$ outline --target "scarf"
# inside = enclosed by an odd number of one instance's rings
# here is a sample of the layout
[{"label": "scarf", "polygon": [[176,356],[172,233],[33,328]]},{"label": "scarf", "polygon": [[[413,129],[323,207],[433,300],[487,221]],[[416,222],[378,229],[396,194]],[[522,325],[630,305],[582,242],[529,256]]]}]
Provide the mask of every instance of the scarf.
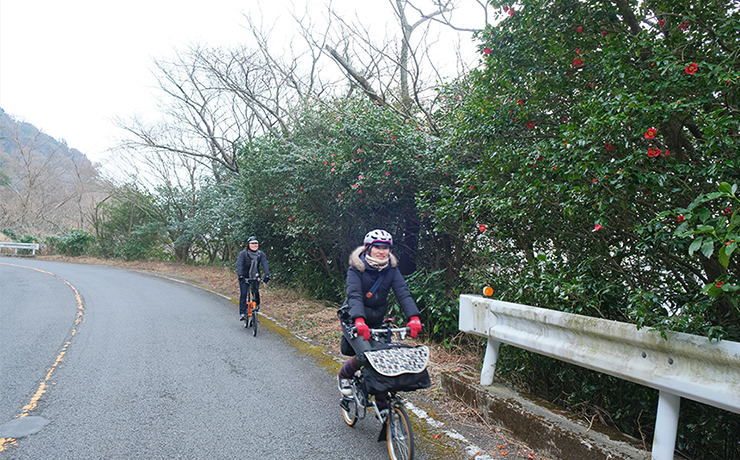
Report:
[{"label": "scarf", "polygon": [[377,259],[370,256],[366,254],[365,256],[365,260],[371,268],[381,271],[389,265],[390,256],[384,260]]}]

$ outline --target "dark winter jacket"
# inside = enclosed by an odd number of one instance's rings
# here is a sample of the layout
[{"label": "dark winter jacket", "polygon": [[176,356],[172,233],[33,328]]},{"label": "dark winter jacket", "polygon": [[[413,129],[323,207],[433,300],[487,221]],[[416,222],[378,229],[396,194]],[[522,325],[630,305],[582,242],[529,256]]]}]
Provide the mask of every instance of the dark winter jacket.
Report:
[{"label": "dark winter jacket", "polygon": [[370,328],[380,327],[383,319],[387,313],[388,307],[387,298],[392,288],[396,298],[407,318],[419,315],[419,311],[403,278],[397,266],[397,258],[390,253],[390,261],[388,266],[381,271],[386,273],[381,283],[370,299],[366,296],[382,272],[369,266],[365,260],[364,247],[358,247],[350,255],[346,286],[347,301],[350,307],[350,315],[353,321],[359,317],[363,317]]},{"label": "dark winter jacket", "polygon": [[[239,278],[246,278],[251,279],[262,278],[266,278],[270,276],[266,255],[261,250],[253,251],[244,248],[239,254],[237,264],[237,274]],[[260,267],[261,265],[264,277],[260,276]]]}]

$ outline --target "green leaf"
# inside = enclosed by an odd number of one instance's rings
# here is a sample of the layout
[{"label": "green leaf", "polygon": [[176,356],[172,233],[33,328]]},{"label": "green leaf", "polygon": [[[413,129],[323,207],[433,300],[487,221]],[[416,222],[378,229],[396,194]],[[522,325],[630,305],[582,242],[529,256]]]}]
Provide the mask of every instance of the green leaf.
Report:
[{"label": "green leaf", "polygon": [[718,259],[720,263],[723,267],[727,268],[729,264],[729,254],[727,254],[726,249],[727,251],[727,246],[723,246],[718,252]]},{"label": "green leaf", "polygon": [[704,256],[708,258],[710,258],[714,251],[714,245],[713,241],[709,240],[706,240],[702,246],[701,251]]},{"label": "green leaf", "polygon": [[725,252],[727,253],[728,257],[731,256],[737,247],[737,243],[733,241],[733,242],[725,246]]},{"label": "green leaf", "polygon": [[725,193],[730,194],[734,193],[733,186],[726,182],[721,182],[718,187],[719,191]]},{"label": "green leaf", "polygon": [[694,252],[696,252],[702,246],[703,238],[704,237],[698,237],[693,241],[688,250],[688,252],[689,256],[693,256]]}]

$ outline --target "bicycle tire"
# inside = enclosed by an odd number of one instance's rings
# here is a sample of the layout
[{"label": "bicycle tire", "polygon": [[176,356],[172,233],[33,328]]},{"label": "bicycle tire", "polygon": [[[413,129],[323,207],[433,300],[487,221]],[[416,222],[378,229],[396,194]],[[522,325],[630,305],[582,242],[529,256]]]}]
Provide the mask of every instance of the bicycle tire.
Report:
[{"label": "bicycle tire", "polygon": [[353,427],[357,423],[358,419],[358,412],[357,403],[354,397],[350,399],[346,399],[344,402],[346,403],[347,409],[343,406],[341,408],[343,416],[345,422],[348,426]]},{"label": "bicycle tire", "polygon": [[400,406],[395,404],[391,404],[386,421],[387,425],[386,430],[386,435],[388,451],[391,460],[413,460],[414,454],[414,448],[413,433],[410,422],[405,410]]},{"label": "bicycle tire", "polygon": [[253,336],[255,336],[256,338],[258,326],[258,318],[257,320],[258,315],[256,311],[253,311],[252,314],[252,320]]}]

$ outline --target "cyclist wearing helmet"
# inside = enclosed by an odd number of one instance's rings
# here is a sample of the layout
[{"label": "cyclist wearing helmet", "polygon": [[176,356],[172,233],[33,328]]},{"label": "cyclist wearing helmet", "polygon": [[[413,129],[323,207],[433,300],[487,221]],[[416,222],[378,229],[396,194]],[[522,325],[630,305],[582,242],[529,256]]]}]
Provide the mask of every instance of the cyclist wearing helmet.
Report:
[{"label": "cyclist wearing helmet", "polygon": [[[263,251],[259,250],[259,242],[255,236],[250,236],[247,241],[247,247],[239,253],[237,264],[237,273],[239,282],[240,292],[239,309],[241,321],[246,321],[247,307],[246,302],[247,290],[251,288],[253,299],[256,305],[256,309],[259,309],[260,304],[259,283],[260,278],[266,284],[270,279],[269,269],[266,257]],[[260,266],[265,276],[261,277]]]},{"label": "cyclist wearing helmet", "polygon": [[[364,245],[357,248],[350,255],[346,286],[346,304],[340,311],[340,318],[343,324],[342,353],[346,355],[355,355],[343,365],[338,374],[339,391],[344,395],[351,395],[351,378],[361,366],[358,356],[371,349],[369,329],[380,327],[388,310],[387,298],[392,288],[396,298],[409,321],[407,325],[410,329],[410,335],[415,338],[421,330],[422,326],[418,316],[419,311],[397,266],[397,258],[391,253],[392,237],[386,230],[377,229],[369,232],[364,239]],[[356,328],[357,336],[352,335],[352,324]],[[376,399],[380,406],[383,402]]]}]

